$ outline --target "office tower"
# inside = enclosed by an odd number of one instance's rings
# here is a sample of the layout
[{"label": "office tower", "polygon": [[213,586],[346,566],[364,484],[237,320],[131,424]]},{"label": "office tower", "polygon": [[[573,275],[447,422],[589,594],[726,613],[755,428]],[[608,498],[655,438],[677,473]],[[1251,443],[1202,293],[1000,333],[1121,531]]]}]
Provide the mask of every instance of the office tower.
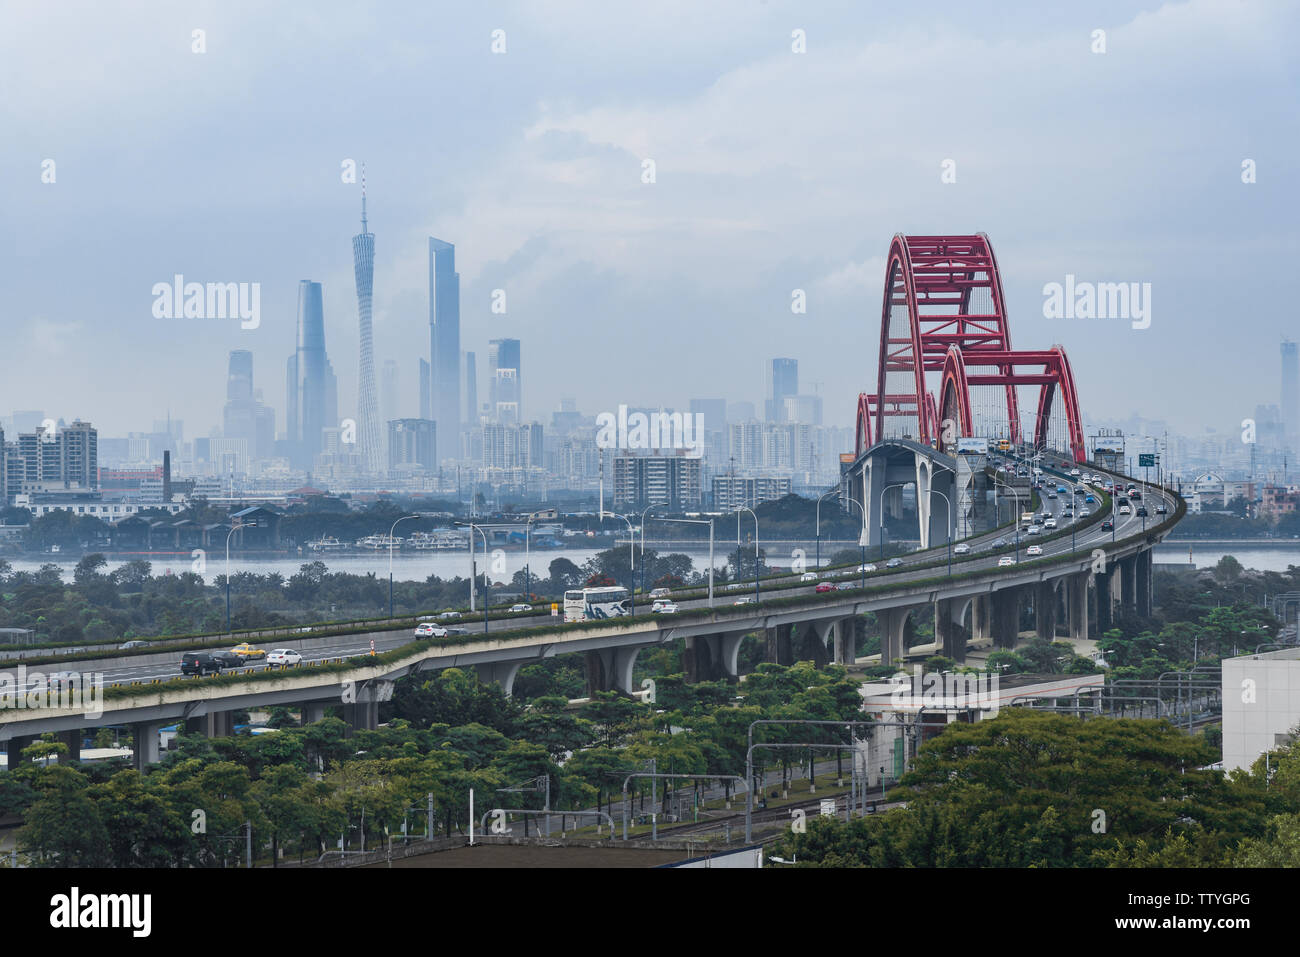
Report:
[{"label": "office tower", "polygon": [[1289,438],[1300,434],[1300,347],[1294,342],[1284,339],[1280,346],[1282,367],[1281,372],[1281,414],[1283,430]]},{"label": "office tower", "polygon": [[322,284],[302,279],[299,288],[297,338],[297,350],[288,363],[286,432],[292,464],[298,468],[311,468],[315,457],[322,450],[322,429],[338,427],[337,400],[337,381],[326,352],[323,313]]},{"label": "office tower", "polygon": [[428,419],[393,419],[388,422],[388,466],[390,470],[409,470],[416,467],[430,473],[438,467],[434,458],[436,443],[436,424]]},{"label": "office tower", "polygon": [[[223,411],[223,434],[226,438],[246,440],[250,458],[263,460],[274,455],[275,412],[263,403],[261,391],[254,388],[253,355],[245,350],[233,350],[229,356],[227,398]],[[165,423],[155,423],[155,434],[161,424],[166,430],[168,445],[164,451],[172,451],[179,447],[182,423],[169,421]]]},{"label": "office tower", "polygon": [[478,405],[476,371],[476,352],[470,351],[465,353],[465,370],[466,392],[465,417],[467,422],[471,425],[478,425]]},{"label": "office tower", "polygon": [[775,358],[770,361],[767,372],[766,420],[770,422],[781,422],[786,421],[785,397],[798,395],[798,361],[790,358]]},{"label": "office tower", "polygon": [[381,377],[381,408],[383,419],[386,423],[399,418],[399,392],[400,384],[398,363],[393,360],[385,360]]},{"label": "office tower", "polygon": [[430,236],[429,243],[430,322],[431,345],[430,362],[430,396],[433,420],[439,424],[437,461],[454,456],[458,449],[461,389],[460,382],[459,279],[454,260],[455,246]]},{"label": "office tower", "polygon": [[431,393],[431,364],[420,358],[419,363],[420,417],[432,420],[433,412],[433,407]]},{"label": "office tower", "polygon": [[822,425],[823,405],[821,395],[795,395],[784,397],[784,417],[782,421],[792,423],[803,423],[813,425]]},{"label": "office tower", "polygon": [[505,424],[517,424],[521,417],[521,383],[520,340],[504,338],[489,341],[490,394],[491,414],[493,421]]},{"label": "office tower", "polygon": [[372,328],[372,306],[374,243],[374,235],[367,230],[365,177],[363,166],[361,199],[362,205],[361,232],[353,237],[354,273],[358,302],[360,349],[359,362],[357,434],[362,467],[367,473],[378,474],[384,467],[374,363]]}]

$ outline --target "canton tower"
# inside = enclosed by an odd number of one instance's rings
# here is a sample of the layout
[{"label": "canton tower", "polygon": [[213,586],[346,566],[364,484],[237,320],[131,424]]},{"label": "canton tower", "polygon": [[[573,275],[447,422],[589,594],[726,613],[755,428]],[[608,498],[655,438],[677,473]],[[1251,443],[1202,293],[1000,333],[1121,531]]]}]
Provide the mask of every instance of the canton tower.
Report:
[{"label": "canton tower", "polygon": [[365,179],[364,165],[362,171],[362,232],[352,238],[354,257],[354,270],[358,301],[360,344],[358,440],[363,470],[371,474],[379,474],[384,471],[373,350],[372,323],[372,304],[374,237],[367,229]]}]

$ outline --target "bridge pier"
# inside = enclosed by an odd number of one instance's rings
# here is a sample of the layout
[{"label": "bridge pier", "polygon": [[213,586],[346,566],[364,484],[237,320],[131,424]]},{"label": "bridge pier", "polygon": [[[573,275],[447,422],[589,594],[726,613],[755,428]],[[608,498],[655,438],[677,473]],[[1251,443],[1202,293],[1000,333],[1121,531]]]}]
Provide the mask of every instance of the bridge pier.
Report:
[{"label": "bridge pier", "polygon": [[971,602],[972,618],[972,637],[977,641],[986,641],[992,638],[991,617],[991,602],[989,594],[981,594],[973,597]]},{"label": "bridge pier", "polygon": [[834,619],[820,619],[809,622],[804,629],[802,647],[807,651],[811,651],[813,663],[819,670],[831,661],[831,655],[827,648],[829,634],[834,625]]},{"label": "bridge pier", "polygon": [[205,714],[185,719],[184,730],[188,733],[199,733],[208,738],[229,737],[233,735],[233,711],[210,711]]},{"label": "bridge pier", "polygon": [[1121,592],[1120,599],[1123,610],[1129,612],[1136,610],[1137,604],[1137,560],[1132,556],[1120,559],[1119,565],[1120,588]]},{"label": "bridge pier", "polygon": [[1115,573],[1113,570],[1095,573],[1095,590],[1097,627],[1098,635],[1102,635],[1112,627],[1113,621],[1114,599],[1114,581]]},{"label": "bridge pier", "polygon": [[958,599],[941,599],[934,604],[935,633],[936,639],[936,653],[950,658],[960,664],[965,662],[968,633],[961,623],[963,601]]},{"label": "bridge pier", "polygon": [[1150,617],[1152,610],[1152,583],[1153,579],[1152,570],[1153,554],[1151,549],[1144,549],[1135,556],[1136,611],[1139,616]]},{"label": "bridge pier", "polygon": [[365,682],[356,689],[355,700],[343,703],[343,718],[347,726],[346,736],[350,737],[358,730],[377,730],[379,703],[390,699],[396,682],[378,679]]},{"label": "bridge pier", "polygon": [[856,618],[844,618],[834,621],[833,644],[833,652],[832,659],[834,663],[851,667],[856,661]]},{"label": "bridge pier", "polygon": [[1069,577],[1066,581],[1066,606],[1070,640],[1086,640],[1089,636],[1088,607],[1088,589],[1090,576],[1087,572]]},{"label": "bridge pier", "polygon": [[881,665],[892,665],[897,661],[905,659],[910,643],[909,639],[910,607],[887,608],[876,613],[881,633]]},{"label": "bridge pier", "polygon": [[1019,621],[1020,589],[1015,587],[995,591],[990,595],[991,613],[991,629],[995,647],[1002,649],[1014,649],[1019,636]]},{"label": "bridge pier", "polygon": [[513,682],[522,664],[518,662],[498,662],[487,664],[480,664],[475,666],[476,672],[480,682],[485,684],[498,683],[507,697],[512,695]]},{"label": "bridge pier", "polygon": [[10,737],[6,743],[7,770],[13,770],[21,764],[21,751],[32,744],[37,738],[32,735]]},{"label": "bridge pier", "polygon": [[57,733],[57,740],[68,747],[68,755],[63,760],[79,762],[83,737],[81,729],[71,729]]},{"label": "bridge pier", "polygon": [[334,702],[308,702],[302,706],[302,713],[303,725],[312,724],[324,719],[326,716],[327,708]]},{"label": "bridge pier", "polygon": [[687,684],[693,684],[705,681],[721,680],[722,676],[720,664],[720,643],[717,636],[705,635],[685,638],[684,662]]},{"label": "bridge pier", "polygon": [[765,661],[786,666],[793,664],[794,659],[790,636],[791,626],[787,625],[783,625],[765,629],[766,645]]},{"label": "bridge pier", "polygon": [[157,722],[146,722],[133,725],[133,764],[136,770],[143,772],[149,765],[157,763],[160,758],[160,747],[159,734],[163,723]]},{"label": "bridge pier", "polygon": [[1057,599],[1055,583],[1050,581],[1039,582],[1035,587],[1034,596],[1035,628],[1037,636],[1050,642],[1055,640],[1056,618],[1056,605]]}]

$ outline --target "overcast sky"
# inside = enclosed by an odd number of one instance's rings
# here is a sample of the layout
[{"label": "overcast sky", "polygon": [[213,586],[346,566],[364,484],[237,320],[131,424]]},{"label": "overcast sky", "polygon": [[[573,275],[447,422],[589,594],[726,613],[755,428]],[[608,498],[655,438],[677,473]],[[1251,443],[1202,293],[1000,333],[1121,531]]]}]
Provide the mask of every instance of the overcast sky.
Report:
[{"label": "overcast sky", "polygon": [[[0,413],[37,408],[56,418],[88,417],[105,436],[146,429],[170,409],[193,437],[220,423],[229,350],[252,349],[257,383],[283,426],[285,360],[294,348],[297,281],[323,281],[328,353],[339,376],[340,415],[355,410],[358,338],[350,237],[359,230],[359,185],[341,182],[343,161],[366,162],[375,262],[375,362],[399,361],[405,414],[417,414],[417,359],[428,357],[427,236],[455,242],[461,282],[461,348],[478,351],[483,401],[488,339],[522,339],[524,415],[545,420],[565,395],[590,414],[628,404],[683,406],[694,395],[760,402],[766,358],[797,357],[803,392],[821,391],[829,424],[852,424],[857,392],[874,389],[884,260],[893,233],[989,233],[1001,264],[1016,347],[1066,346],[1086,410],[1097,419],[1139,412],[1189,432],[1231,428],[1262,402],[1278,402],[1279,339],[1300,336],[1295,305],[1298,5],[1286,2],[1084,3],[911,4],[737,0],[308,3],[9,2],[0,7],[0,354]],[[152,287],[179,272],[189,281],[260,282],[262,323],[154,318]],[[1152,284],[1152,322],[1043,318],[1043,285],[1066,278]],[[791,314],[791,290],[806,289],[807,314]],[[507,314],[491,313],[494,288],[507,290]],[[1256,161],[1257,183],[1242,183],[1243,160]],[[807,53],[792,52],[793,30],[805,30]],[[504,30],[506,53],[492,53],[493,30]],[[642,183],[643,160],[654,160],[656,183]],[[1105,29],[1105,54],[1092,53],[1096,29]],[[44,160],[54,159],[55,182],[41,182]],[[956,182],[941,182],[944,160],[955,163]],[[207,52],[191,49],[201,28]]]}]

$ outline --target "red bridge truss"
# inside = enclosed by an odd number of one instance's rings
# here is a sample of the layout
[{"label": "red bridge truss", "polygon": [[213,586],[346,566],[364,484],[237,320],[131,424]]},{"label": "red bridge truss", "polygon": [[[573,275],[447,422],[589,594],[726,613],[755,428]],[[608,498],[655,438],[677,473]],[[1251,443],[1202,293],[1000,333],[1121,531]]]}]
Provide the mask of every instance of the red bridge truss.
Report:
[{"label": "red bridge truss", "polygon": [[[1011,344],[1000,274],[988,236],[981,234],[962,236],[895,236],[890,246],[882,309],[877,392],[858,395],[856,452],[860,454],[880,438],[903,436],[954,452],[957,438],[974,435],[974,415],[970,389],[975,386],[1000,386],[1005,398],[1010,442],[1021,442],[1016,386],[1040,386],[1034,444],[1045,447],[1053,405],[1059,390],[1072,456],[1081,463],[1086,457],[1078,397],[1068,360],[1060,345],[1044,351],[1015,351]],[[939,392],[931,392],[927,373],[936,373]]]}]

